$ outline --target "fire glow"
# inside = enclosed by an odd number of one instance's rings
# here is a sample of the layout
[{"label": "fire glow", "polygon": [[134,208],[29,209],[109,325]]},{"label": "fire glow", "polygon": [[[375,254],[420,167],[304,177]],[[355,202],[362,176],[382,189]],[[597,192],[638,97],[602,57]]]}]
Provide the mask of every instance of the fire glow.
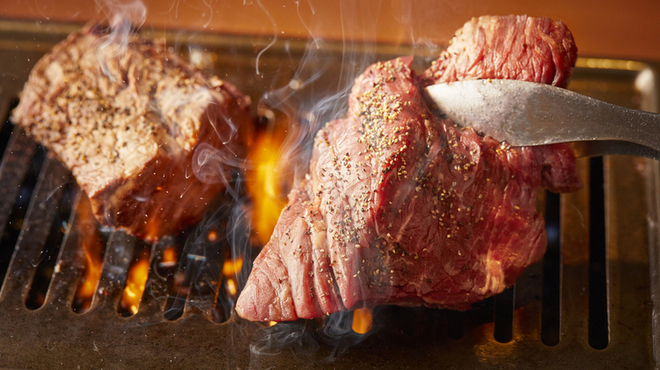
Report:
[{"label": "fire glow", "polygon": [[262,132],[258,137],[253,145],[249,160],[253,164],[251,169],[247,171],[247,189],[254,203],[252,219],[258,242],[263,246],[267,243],[280,215],[281,211],[286,204],[286,198],[281,185],[283,181],[280,160],[278,155],[285,136],[283,130],[275,130],[275,132]]},{"label": "fire glow", "polygon": [[[130,265],[125,286],[123,290],[118,310],[121,315],[127,317],[137,313],[145,289],[149,274],[151,256],[150,245],[145,243],[138,243],[133,261]],[[164,250],[161,264],[165,263],[168,266],[176,266],[176,253],[172,247],[169,247]],[[147,231],[148,235],[157,235],[158,225],[158,221],[156,217],[152,217],[148,220],[147,227]]]},{"label": "fire glow", "polygon": [[163,251],[159,265],[159,267],[164,268],[168,268],[175,267],[177,264],[177,253],[174,247],[168,247]]},{"label": "fire glow", "polygon": [[[160,221],[158,218],[158,213],[155,213],[148,219],[147,224],[147,234],[145,238],[148,240],[152,240],[157,239],[159,235],[160,225]],[[162,188],[158,186],[157,190],[162,190]]]},{"label": "fire glow", "polygon": [[91,207],[88,197],[82,196],[77,209],[78,220],[76,227],[79,237],[78,245],[81,251],[84,255],[84,272],[77,289],[72,307],[75,312],[82,313],[86,312],[91,306],[92,300],[101,276],[104,250],[104,244],[101,236],[98,230],[98,223],[92,213]]},{"label": "fire glow", "polygon": [[124,289],[120,303],[120,311],[125,315],[136,314],[138,311],[138,307],[145,289],[149,271],[149,252],[145,253],[141,253],[139,258],[131,267],[128,274],[126,285]]},{"label": "fire glow", "polygon": [[243,264],[243,258],[239,258],[235,260],[228,259],[224,261],[222,273],[226,280],[226,286],[228,294],[233,298],[235,298],[238,290],[236,279],[237,274],[240,272]]},{"label": "fire glow", "polygon": [[370,308],[360,308],[353,311],[353,319],[352,328],[355,333],[361,334],[365,334],[369,332],[372,328],[372,320],[373,322],[372,309]]},{"label": "fire glow", "polygon": [[212,230],[207,233],[207,239],[209,242],[213,242],[217,241],[218,237],[218,235],[216,231],[214,230]]},{"label": "fire glow", "polygon": [[76,294],[81,301],[84,302],[81,306],[80,312],[83,312],[90,308],[92,298],[101,275],[102,261],[96,257],[99,255],[95,251],[92,243],[86,243],[82,242],[82,248],[85,253],[85,273],[81,281],[77,294]]},{"label": "fire glow", "polygon": [[[262,246],[268,242],[282,210],[286,205],[286,193],[283,185],[292,179],[285,178],[284,160],[278,155],[286,137],[285,124],[276,125],[274,130],[261,132],[253,144],[251,152],[248,159],[252,166],[247,172],[246,188],[253,201],[252,223],[255,231],[256,241]],[[240,258],[234,261],[226,260],[222,270],[226,280],[227,291],[232,298],[236,297],[237,291],[236,276],[241,271],[243,260]],[[271,321],[265,324],[270,327],[278,323]]]},{"label": "fire glow", "polygon": [[[252,164],[252,169],[247,171],[247,189],[254,203],[253,207],[252,221],[256,234],[256,238],[260,245],[265,245],[268,241],[277,222],[282,209],[286,206],[286,199],[284,185],[291,180],[285,177],[284,161],[279,156],[286,134],[282,128],[286,124],[279,124],[275,130],[261,132],[253,145],[249,159]],[[353,311],[352,331],[359,334],[365,334],[371,331],[373,323],[372,308],[361,308]],[[236,297],[237,289],[235,277],[240,271],[242,266],[242,258],[235,261],[227,259],[222,267],[227,291],[232,297]],[[272,327],[277,322],[271,321],[265,324]],[[211,234],[206,237],[211,239]]]}]

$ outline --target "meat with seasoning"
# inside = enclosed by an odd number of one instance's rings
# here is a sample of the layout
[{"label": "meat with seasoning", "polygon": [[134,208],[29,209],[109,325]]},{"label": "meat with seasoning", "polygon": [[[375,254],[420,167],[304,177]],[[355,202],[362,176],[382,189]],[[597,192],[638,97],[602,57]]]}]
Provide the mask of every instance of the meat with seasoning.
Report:
[{"label": "meat with seasoning", "polygon": [[241,154],[240,138],[251,123],[249,108],[250,100],[235,87],[215,77],[208,77],[167,49],[164,40],[147,40],[136,34],[128,35],[108,34],[97,26],[87,26],[57,45],[36,64],[23,90],[19,104],[13,112],[12,120],[59,158],[72,172],[78,183],[90,198],[94,215],[103,224],[152,241],[174,233],[201,218],[208,204],[225,186],[219,181],[209,181],[195,176],[195,155],[210,148],[221,151],[231,158]]},{"label": "meat with seasoning", "polygon": [[543,18],[512,16],[474,18],[456,33],[452,44],[421,77],[411,70],[412,57],[403,57],[370,66],[355,82],[349,100],[347,118],[330,122],[316,136],[309,172],[302,184],[292,191],[271,238],[258,257],[236,307],[239,316],[253,321],[284,321],[315,317],[347,309],[384,304],[411,305],[466,309],[475,302],[498,293],[514,283],[525,267],[542,259],[547,243],[543,219],[536,208],[536,195],[541,186],[554,191],[571,191],[582,187],[572,151],[567,145],[512,148],[433,114],[422,97],[422,88],[428,84],[474,78],[510,78],[566,86],[577,53],[571,34],[562,23]]}]

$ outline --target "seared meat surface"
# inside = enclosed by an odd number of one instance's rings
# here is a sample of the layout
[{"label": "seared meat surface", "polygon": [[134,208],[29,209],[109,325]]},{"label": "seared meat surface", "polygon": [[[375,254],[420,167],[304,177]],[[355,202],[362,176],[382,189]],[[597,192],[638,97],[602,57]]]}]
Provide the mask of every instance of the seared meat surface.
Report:
[{"label": "seared meat surface", "polygon": [[421,89],[428,84],[472,78],[510,78],[566,86],[577,54],[571,34],[563,24],[546,19],[509,16],[475,18],[458,31],[450,48],[419,78],[410,68],[412,58],[406,57],[372,65],[356,80],[350,96],[347,118],[330,122],[316,135],[309,173],[300,186],[292,191],[271,239],[254,262],[253,270],[236,306],[240,316],[255,321],[282,321],[316,317],[341,310],[381,304],[422,305],[461,309],[510,287],[526,266],[542,259],[547,243],[542,216],[536,210],[536,193],[541,186],[554,191],[572,191],[582,186],[571,149],[564,145],[529,148],[511,148],[431,113],[422,96]]},{"label": "seared meat surface", "polygon": [[548,18],[538,18],[523,16],[484,16],[478,18],[474,18],[457,31],[449,46],[432,66],[423,73],[423,85],[470,79],[512,79],[543,83],[566,87],[578,54],[572,35],[563,22],[555,22]]},{"label": "seared meat surface", "polygon": [[135,34],[123,40],[117,35],[107,34],[98,27],[88,25],[80,32],[71,35],[42,58],[33,69],[12,119],[59,158],[73,173],[78,183],[90,198],[95,217],[105,225],[123,229],[131,234],[152,240],[175,232],[200,219],[207,205],[225,185],[221,183],[205,183],[196,178],[193,163],[196,151],[206,148],[221,150],[231,157],[240,154],[239,136],[244,128],[251,124],[249,110],[250,101],[233,86],[215,77],[207,78],[198,70],[167,49],[163,40],[146,40]]}]

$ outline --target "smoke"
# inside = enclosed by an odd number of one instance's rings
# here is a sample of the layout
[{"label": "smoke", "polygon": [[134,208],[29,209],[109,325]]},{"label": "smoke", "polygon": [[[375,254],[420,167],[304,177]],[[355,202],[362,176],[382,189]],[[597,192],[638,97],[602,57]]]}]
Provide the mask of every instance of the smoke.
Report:
[{"label": "smoke", "polygon": [[261,330],[260,337],[250,344],[250,351],[253,356],[267,356],[278,355],[284,351],[288,351],[297,356],[313,355],[319,348],[319,343],[314,339],[313,330],[309,330],[315,325],[312,321],[306,321],[301,321],[283,323]]},{"label": "smoke", "polygon": [[390,12],[396,21],[401,24],[408,34],[403,36],[401,41],[412,46],[416,54],[425,57],[437,57],[439,49],[446,46],[454,31],[475,14],[484,14],[488,9],[482,1],[468,0],[461,1],[439,0],[392,0]]},{"label": "smoke", "polygon": [[[104,14],[106,19],[110,21],[110,25],[114,28],[117,24],[128,21],[139,29],[143,24],[147,17],[147,8],[141,0],[94,0],[99,11]],[[118,36],[122,36],[120,33]]]},{"label": "smoke", "polygon": [[[289,80],[279,86],[272,86],[271,90],[263,94],[259,102],[259,106],[285,116],[290,124],[287,128],[287,135],[280,149],[279,158],[293,170],[295,179],[300,179],[307,171],[314,135],[326,123],[345,116],[347,109],[347,98],[356,77],[368,66],[376,61],[376,52],[377,21],[382,8],[381,4],[366,4],[362,2],[340,1],[340,5],[342,33],[347,36],[342,38],[341,44],[324,39],[321,35],[334,26],[326,15],[316,11],[318,5],[311,1],[304,2],[295,1],[297,15],[309,34],[301,56],[291,55],[291,59],[296,61],[297,65]],[[255,70],[267,79],[278,81],[277,76],[291,74],[288,70],[278,69],[268,75],[257,65]],[[277,37],[276,32],[270,44],[259,53],[260,58],[269,58],[269,49]],[[268,13],[268,8],[259,2],[261,8]],[[336,50],[338,44],[342,50]]]},{"label": "smoke", "polygon": [[257,331],[256,338],[250,343],[251,363],[261,360],[267,361],[268,356],[272,356],[287,352],[298,358],[303,358],[308,355],[317,358],[322,347],[325,361],[331,362],[358,344],[368,339],[371,335],[380,331],[387,323],[383,320],[385,316],[381,307],[375,307],[374,312],[374,329],[367,334],[358,334],[352,330],[352,311],[337,312],[315,320],[300,320],[293,322],[282,322],[270,327],[265,327]]},{"label": "smoke", "polygon": [[[328,122],[345,117],[348,106],[348,96],[355,80],[370,64],[396,56],[390,50],[383,51],[376,42],[383,27],[380,21],[384,14],[395,14],[398,22],[408,25],[408,41],[414,48],[437,49],[437,39],[429,36],[437,26],[437,12],[426,12],[427,7],[443,7],[448,15],[459,12],[448,3],[400,1],[384,2],[359,2],[343,0],[338,3],[341,34],[340,41],[325,39],[326,30],[334,28],[333,19],[322,12],[324,1],[295,1],[295,14],[308,32],[301,49],[296,49],[295,40],[282,39],[279,34],[280,26],[276,22],[271,3],[258,1],[244,4],[263,11],[272,24],[272,36],[255,48],[250,71],[236,67],[222,73],[221,78],[234,79],[239,86],[259,86],[264,92],[254,100],[264,119],[266,131],[285,130],[287,134],[278,152],[280,167],[298,182],[307,173],[314,135]],[[231,258],[245,260],[242,269],[236,276],[239,292],[247,280],[254,254],[250,236],[252,213],[250,199],[241,191],[245,178],[232,169],[252,170],[256,164],[239,157],[225,146],[221,149],[203,143],[196,148],[191,163],[192,175],[205,184],[226,184],[225,203],[215,204],[203,222],[189,234],[183,247],[179,273],[184,274],[191,293],[187,304],[195,305],[203,311],[208,310],[204,287],[215,286],[219,289],[224,247],[231,250]],[[332,348],[327,360],[332,360],[354,345],[365,340],[370,334],[356,334],[352,329],[352,312],[340,312],[315,321],[307,320],[280,324],[259,330],[250,347],[252,362],[287,351],[301,357],[316,354],[323,344]],[[146,7],[139,1],[95,0],[109,22],[111,32],[104,36],[100,49],[112,48],[112,53],[99,52],[99,61],[105,74],[111,76],[105,58],[124,54],[134,29],[142,26],[146,18]],[[174,49],[178,51],[186,44],[193,64],[207,66],[213,64],[203,55],[210,55],[183,33],[179,33]],[[208,231],[220,227],[226,231],[222,243],[209,243],[206,237]],[[205,28],[210,24],[213,11],[210,2],[204,0],[204,15],[201,20]],[[236,130],[232,128],[231,135],[222,138],[224,142],[235,138]],[[185,299],[185,294],[177,292],[175,299]],[[373,322],[379,321],[376,309]],[[222,304],[232,304],[228,297]],[[372,334],[379,329],[375,324]],[[230,48],[231,53],[241,53]],[[177,13],[179,1],[174,8]]]},{"label": "smoke", "polygon": [[238,158],[235,153],[233,153],[225,146],[221,150],[207,143],[201,143],[195,150],[192,160],[192,169],[194,174],[198,180],[206,184],[215,184],[222,183],[229,186],[231,181],[232,168],[236,168],[242,165],[243,161]]},{"label": "smoke", "polygon": [[[143,2],[139,0],[130,0],[126,1],[118,0],[95,0],[96,5],[98,10],[104,14],[104,18],[108,23],[111,32],[101,38],[99,46],[97,50],[97,55],[102,69],[106,76],[111,77],[112,75],[108,69],[108,64],[110,60],[125,54],[132,34],[144,24],[147,14],[147,9]],[[106,51],[107,48],[111,48],[111,52]]]},{"label": "smoke", "polygon": [[[343,1],[339,2],[342,36],[340,42],[324,39],[321,35],[335,25],[327,23],[332,19],[317,10],[322,4],[312,1],[296,1],[296,12],[308,34],[304,50],[289,80],[263,94],[259,102],[262,111],[267,111],[274,117],[284,116],[287,123],[287,135],[279,151],[280,161],[285,164],[295,179],[299,180],[308,170],[314,136],[325,124],[333,120],[345,118],[348,107],[348,97],[355,79],[369,66],[377,61],[378,55],[376,40],[378,35],[378,20],[386,9],[382,3]],[[323,344],[331,350],[326,359],[331,361],[356,344],[365,340],[370,334],[356,334],[352,328],[352,312],[340,312],[315,320],[301,320],[290,323],[281,323],[258,332],[250,347],[253,361],[287,351],[298,357],[316,354]],[[276,82],[278,75],[287,74],[287,70],[277,69],[269,76],[265,68],[260,68],[259,75]],[[276,54],[272,43],[258,55],[266,61],[271,53]],[[277,127],[266,127],[273,130]]]}]

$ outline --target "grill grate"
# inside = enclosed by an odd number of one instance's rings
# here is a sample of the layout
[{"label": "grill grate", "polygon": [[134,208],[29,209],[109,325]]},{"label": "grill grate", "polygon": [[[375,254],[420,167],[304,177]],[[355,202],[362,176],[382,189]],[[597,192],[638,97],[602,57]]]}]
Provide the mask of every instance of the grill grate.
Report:
[{"label": "grill grate", "polygon": [[[660,165],[654,161],[617,156],[578,161],[586,189],[568,195],[540,194],[540,205],[545,211],[549,241],[548,251],[543,261],[527,268],[514,287],[463,312],[422,308],[380,307],[374,311],[374,328],[368,337],[350,333],[350,315],[332,315],[324,320],[302,321],[267,327],[239,320],[231,310],[232,300],[222,286],[222,266],[230,251],[226,243],[249,245],[243,228],[230,235],[209,241],[207,229],[199,229],[150,245],[120,232],[102,229],[86,217],[88,204],[66,169],[7,121],[0,132],[0,233],[0,273],[4,275],[0,292],[0,367],[41,369],[64,368],[268,368],[272,367],[393,368],[431,367],[441,363],[450,368],[646,368],[656,366],[660,344],[656,306],[660,291]],[[616,104],[656,111],[655,66],[632,62],[581,59],[570,88]],[[51,45],[79,26],[34,24],[0,21],[0,59],[12,60],[1,80],[0,117],[6,117],[30,69],[23,61],[35,62]],[[260,39],[206,35],[186,39],[216,59],[217,66],[244,78],[254,65],[254,46],[266,42]],[[85,271],[85,255],[79,245],[93,234],[103,256],[101,277],[88,310],[73,299]],[[121,309],[119,303],[129,267],[141,256],[148,256],[150,270],[143,298],[136,314]],[[283,81],[294,77],[290,60],[301,60],[304,45],[288,40],[277,42],[265,56],[262,68]],[[204,223],[222,236],[236,205],[227,200],[219,202],[216,213]],[[260,91],[267,91],[273,82],[248,77],[243,81],[232,81],[258,101]],[[411,51],[381,46],[379,57]],[[165,254],[173,248],[178,254],[178,263],[168,266]],[[341,61],[341,49],[328,48],[333,61]],[[311,89],[321,94],[325,81],[321,79]],[[246,263],[241,273],[244,279],[250,264]],[[245,247],[247,261],[252,249]]]}]

